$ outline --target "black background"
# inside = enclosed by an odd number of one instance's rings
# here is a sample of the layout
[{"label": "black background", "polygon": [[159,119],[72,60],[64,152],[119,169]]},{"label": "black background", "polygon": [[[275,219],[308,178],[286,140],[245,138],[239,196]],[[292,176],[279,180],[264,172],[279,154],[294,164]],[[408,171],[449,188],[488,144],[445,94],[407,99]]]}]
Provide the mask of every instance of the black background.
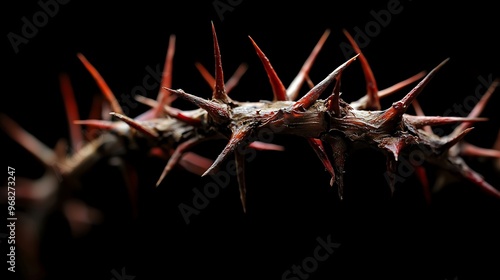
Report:
[{"label": "black background", "polygon": [[[122,268],[136,279],[280,279],[285,271],[312,255],[318,237],[340,243],[340,247],[310,275],[310,279],[353,279],[381,277],[395,279],[492,279],[499,261],[498,222],[500,204],[467,182],[459,182],[435,194],[431,205],[426,205],[419,182],[412,176],[399,185],[392,199],[384,177],[385,159],[372,149],[350,154],[345,170],[346,198],[340,202],[335,189],[328,186],[329,177],[304,139],[275,137],[274,141],[287,147],[285,152],[258,152],[256,158],[247,164],[248,213],[242,212],[235,178],[187,225],[178,209],[180,202],[192,205],[193,189],[202,190],[211,178],[201,178],[177,168],[158,189],[153,186],[165,161],[138,156],[129,158],[140,175],[138,195],[139,213],[134,219],[124,185],[116,171],[102,163],[81,180],[86,186],[81,198],[104,212],[104,222],[82,237],[70,237],[66,222],[56,213],[50,216],[42,238],[42,258],[48,280],[60,276],[67,279],[112,279]],[[212,21],[217,31],[226,78],[244,61],[250,67],[231,96],[237,100],[271,99],[270,85],[248,37],[252,37],[266,54],[285,85],[290,83],[324,31],[329,28],[331,33],[310,74],[311,80],[317,83],[346,59],[339,45],[347,40],[342,33],[342,27],[355,35],[355,31],[374,23],[374,12],[387,11],[388,1],[372,1],[368,4],[357,1],[332,2],[308,1],[274,3],[259,1],[218,1],[235,4],[232,10],[217,13],[212,1],[137,1],[112,3],[73,0],[66,4],[15,53],[6,33],[21,34],[24,15],[29,19],[41,9],[37,1],[9,3],[4,12],[4,77],[1,110],[51,148],[59,138],[69,135],[57,76],[63,72],[70,75],[83,119],[88,113],[92,98],[99,90],[75,55],[82,52],[100,72],[115,93],[131,96],[133,87],[142,85],[147,68],[163,64],[170,34],[176,34],[173,86],[207,98],[212,92],[193,65],[199,61],[209,70],[213,69]],[[455,104],[462,105],[481,83],[479,78],[500,77],[497,9],[486,1],[468,2],[464,5],[431,3],[427,1],[399,1],[401,12],[389,16],[388,23],[372,33],[362,50],[370,62],[381,90],[422,70],[430,70],[446,58],[451,58],[418,99],[427,115],[442,115]],[[16,176],[36,178],[43,170],[35,158],[2,132],[2,165],[16,167]],[[496,93],[483,113],[491,121],[477,124],[465,140],[483,147],[491,147],[497,135],[499,121],[497,109],[500,99]],[[343,76],[343,98],[349,102],[363,96],[365,85],[359,64],[354,63]],[[496,187],[499,178],[490,161],[469,159],[470,164]],[[201,154],[215,158],[226,142],[214,142],[197,148]],[[382,101],[384,108],[403,96],[404,91]],[[129,115],[136,116],[147,108],[139,104]],[[157,89],[146,93],[155,98]],[[430,168],[431,180],[436,170]]]}]

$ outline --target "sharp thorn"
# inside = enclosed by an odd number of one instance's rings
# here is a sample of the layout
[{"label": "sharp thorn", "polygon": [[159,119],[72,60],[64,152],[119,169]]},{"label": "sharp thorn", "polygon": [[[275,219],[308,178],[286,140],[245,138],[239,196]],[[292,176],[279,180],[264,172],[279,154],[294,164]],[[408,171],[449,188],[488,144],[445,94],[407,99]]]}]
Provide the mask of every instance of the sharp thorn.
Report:
[{"label": "sharp thorn", "polygon": [[241,63],[238,67],[234,73],[226,83],[226,94],[229,94],[236,86],[239,82],[242,77],[246,72],[248,68],[248,65],[245,63]]},{"label": "sharp thorn", "polygon": [[124,115],[114,112],[109,113],[126,123],[131,127],[135,129],[145,135],[155,139],[159,137],[159,134],[155,130],[144,125]]},{"label": "sharp thorn", "polygon": [[469,143],[462,143],[460,149],[460,155],[464,156],[477,157],[482,157],[495,158],[500,159],[500,150],[491,149],[483,148],[473,145]]},{"label": "sharp thorn", "polygon": [[172,169],[173,167],[179,163],[183,154],[194,146],[200,142],[197,138],[192,138],[178,145],[173,153],[170,157],[157,182],[156,183],[156,187],[158,187],[166,176]]},{"label": "sharp thorn", "polygon": [[250,36],[248,36],[252,43],[259,57],[262,62],[270,82],[273,91],[274,101],[281,101],[288,100],[287,92],[284,86],[271,64],[269,60],[255,42]]},{"label": "sharp thorn", "polygon": [[412,90],[399,101],[392,104],[392,106],[379,116],[378,116],[376,121],[381,123],[385,123],[390,122],[399,121],[402,116],[406,111],[411,103],[414,101],[424,88],[435,75],[440,68],[447,62],[448,62],[449,58],[447,58],[426,75]]},{"label": "sharp thorn", "polygon": [[329,112],[333,113],[333,116],[338,118],[341,117],[340,110],[340,102],[339,104],[340,94],[341,74],[338,74],[340,75],[336,78],[336,82],[334,87],[333,92],[330,96],[326,101],[327,109]]},{"label": "sharp thorn", "polygon": [[257,150],[270,151],[284,151],[285,149],[283,146],[270,143],[262,142],[258,141],[254,141],[249,144],[249,147]]},{"label": "sharp thorn", "polygon": [[[474,107],[470,113],[469,113],[468,117],[473,118],[478,117],[482,112],[493,93],[500,84],[500,78],[496,78],[488,88],[479,101]],[[464,130],[472,125],[472,122],[465,122],[457,126],[452,133],[454,135],[458,134]]]},{"label": "sharp thorn", "polygon": [[123,115],[123,111],[116,98],[111,90],[101,75],[91,63],[87,60],[83,54],[79,53],[78,52],[78,57],[80,61],[81,61],[97,83],[103,94],[110,104],[113,111],[118,113]]},{"label": "sharp thorn", "polygon": [[48,147],[31,134],[26,131],[18,124],[8,116],[0,113],[0,127],[15,141],[28,151],[47,167],[53,167],[56,163],[57,156],[53,150]]},{"label": "sharp thorn", "polygon": [[293,105],[292,109],[297,110],[300,108],[307,109],[318,99],[321,94],[331,82],[334,79],[344,71],[346,67],[350,65],[359,55],[359,53],[341,65],[331,73],[323,80],[312,88],[309,92],[300,99]]},{"label": "sharp thorn", "polygon": [[332,179],[330,180],[331,186],[333,186],[332,182],[335,182],[335,172],[322,143],[320,139],[312,138],[307,138],[307,140],[310,145],[322,163],[326,170],[331,176]]},{"label": "sharp thorn", "polygon": [[[421,106],[417,99],[415,99],[412,103],[412,105],[417,115],[417,116],[424,117],[425,115]],[[427,125],[425,125],[421,128],[430,135],[434,135],[434,133],[431,127]]]},{"label": "sharp thorn", "polygon": [[378,94],[379,98],[387,97],[388,96],[415,82],[426,76],[427,71],[422,71],[404,80],[384,89],[378,91]]},{"label": "sharp thorn", "polygon": [[343,29],[343,32],[349,41],[354,50],[355,53],[359,53],[359,58],[362,69],[365,77],[366,87],[366,91],[367,100],[365,109],[372,110],[380,110],[381,107],[379,99],[377,83],[373,73],[366,58],[362,52],[360,48],[352,36],[348,32],[347,30]]},{"label": "sharp thorn", "polygon": [[423,166],[419,165],[415,165],[417,166],[414,166],[417,177],[421,183],[422,187],[423,194],[428,205],[429,203],[430,205],[432,198],[431,191],[430,187],[426,170]]},{"label": "sharp thorn", "polygon": [[80,127],[74,126],[73,123],[74,120],[78,120],[80,118],[76,101],[72,85],[70,79],[68,75],[63,73],[59,76],[61,92],[63,97],[67,117],[70,136],[70,141],[73,151],[77,151],[81,148],[84,143],[83,134]]},{"label": "sharp thorn", "polygon": [[452,138],[446,142],[442,145],[440,149],[444,151],[446,151],[448,150],[462,140],[473,128],[474,127],[469,127],[461,132],[461,133],[455,136],[456,135],[452,135],[447,138]]},{"label": "sharp thorn", "polygon": [[225,105],[212,101],[207,100],[187,93],[182,90],[176,90],[165,88],[168,91],[179,96],[184,99],[203,109],[207,111],[210,116],[217,122],[222,123],[226,122],[230,120],[230,113],[228,109]]},{"label": "sharp thorn", "polygon": [[298,96],[300,89],[302,85],[306,80],[314,62],[316,59],[320,51],[327,39],[330,33],[330,29],[326,29],[325,31],[315,46],[313,50],[303,65],[298,74],[290,84],[286,91],[287,92],[288,100],[296,100]]},{"label": "sharp thorn", "polygon": [[235,153],[236,173],[238,184],[240,196],[240,198],[242,205],[243,212],[246,213],[247,211],[247,202],[246,195],[247,191],[246,188],[245,167],[245,160],[244,155],[237,151]]},{"label": "sharp thorn", "polygon": [[236,148],[242,144],[247,137],[251,131],[251,127],[247,126],[245,126],[240,128],[233,133],[226,146],[213,163],[210,168],[206,170],[204,174],[201,176],[205,176],[213,173],[214,169],[215,168],[228,157],[228,155],[232,153]]},{"label": "sharp thorn", "polygon": [[181,159],[178,164],[188,171],[196,175],[200,176],[213,164],[213,160],[203,157],[195,153],[191,152],[185,152],[181,158]]},{"label": "sharp thorn", "polygon": [[175,52],[175,41],[176,37],[172,34],[169,38],[169,42],[162,75],[161,85],[158,94],[157,98],[158,104],[154,110],[154,116],[157,117],[161,116],[163,112],[163,106],[169,105],[172,100],[171,96],[170,96],[169,92],[165,91],[163,87],[170,88],[172,85],[172,78],[173,60]]},{"label": "sharp thorn", "polygon": [[466,118],[460,117],[453,117],[431,116],[420,116],[406,115],[405,113],[404,117],[407,121],[417,128],[421,128],[429,126],[445,125],[447,124],[468,122],[468,123],[485,121],[489,120],[486,118],[477,118],[471,117],[473,118],[465,117]]},{"label": "sharp thorn", "polygon": [[226,93],[222,66],[221,57],[219,46],[213,22],[212,23],[212,29],[214,49],[215,65],[215,84],[212,97],[213,99],[218,100],[226,104],[231,101]]}]

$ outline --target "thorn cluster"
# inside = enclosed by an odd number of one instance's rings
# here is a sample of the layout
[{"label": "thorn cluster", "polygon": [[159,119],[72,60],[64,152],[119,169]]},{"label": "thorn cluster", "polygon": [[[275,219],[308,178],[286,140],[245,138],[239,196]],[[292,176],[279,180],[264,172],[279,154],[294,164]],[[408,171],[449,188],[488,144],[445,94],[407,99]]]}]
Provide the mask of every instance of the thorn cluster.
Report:
[{"label": "thorn cluster", "polygon": [[[107,103],[98,104],[104,120],[97,114],[86,120],[80,120],[68,76],[60,75],[61,86],[70,124],[84,125],[90,128],[108,131],[122,137],[134,138],[143,137],[148,139],[150,153],[168,160],[155,186],[160,186],[175,166],[179,165],[201,176],[214,173],[228,157],[233,156],[239,168],[244,166],[244,157],[237,149],[241,147],[273,151],[283,151],[283,147],[275,144],[256,141],[252,136],[264,129],[270,129],[274,133],[301,136],[307,141],[331,177],[330,186],[337,186],[339,197],[344,198],[344,166],[352,148],[351,143],[361,141],[385,153],[387,158],[387,172],[391,174],[390,187],[394,191],[396,180],[396,167],[400,157],[423,147],[427,150],[426,161],[469,180],[491,195],[500,198],[500,191],[485,181],[482,176],[468,167],[461,156],[476,156],[500,158],[499,150],[480,148],[464,142],[464,137],[471,132],[473,123],[488,120],[479,116],[500,81],[495,81],[468,117],[425,116],[416,98],[448,60],[444,60],[428,73],[423,71],[386,89],[379,90],[373,73],[367,59],[349,33],[342,30],[357,54],[336,68],[316,85],[309,78],[309,71],[331,31],[325,31],[293,81],[286,88],[268,58],[253,38],[249,38],[266,72],[273,98],[268,102],[239,102],[228,96],[248,67],[242,63],[231,78],[225,81],[220,50],[213,22],[212,29],[215,66],[214,77],[200,62],[195,65],[212,90],[211,99],[205,99],[179,89],[172,89],[172,73],[175,48],[175,35],[170,37],[161,84],[156,100],[136,95],[136,100],[151,107],[148,111],[134,118],[125,115],[113,93],[101,75],[82,54],[78,54],[79,59],[95,80]],[[70,135],[73,152],[70,156],[61,156],[59,152],[46,147],[5,116],[1,116],[0,123],[9,135],[40,159],[47,166],[55,167],[65,177],[93,153],[84,147],[96,147],[102,144],[96,139],[84,139],[82,132],[71,125]],[[347,104],[341,97],[341,79],[346,68],[359,60],[365,78],[366,94],[358,100]],[[221,138],[228,140],[226,145],[214,161],[192,153],[192,148],[204,141]],[[381,108],[380,99],[400,90],[419,81],[404,97],[385,109]],[[445,124],[460,123],[450,135],[440,137],[432,133],[431,127]],[[246,188],[244,167],[237,177],[243,210],[246,211]],[[179,97],[198,107],[192,110],[181,110],[171,105]],[[429,188],[424,166],[416,166],[417,174],[424,188]],[[306,94],[299,98],[299,91],[306,81],[310,87]],[[320,98],[326,90],[331,87],[331,94],[324,99]],[[418,115],[407,114],[410,105]],[[111,111],[106,115],[107,105]]]}]

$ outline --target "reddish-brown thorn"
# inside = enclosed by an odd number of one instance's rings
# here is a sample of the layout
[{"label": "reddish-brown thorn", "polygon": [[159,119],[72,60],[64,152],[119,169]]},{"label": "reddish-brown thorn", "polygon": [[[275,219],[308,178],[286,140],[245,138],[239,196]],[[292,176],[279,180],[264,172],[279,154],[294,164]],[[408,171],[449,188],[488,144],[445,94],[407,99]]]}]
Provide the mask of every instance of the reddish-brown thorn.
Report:
[{"label": "reddish-brown thorn", "polygon": [[493,148],[496,150],[500,150],[500,129],[497,134],[497,137],[494,143]]},{"label": "reddish-brown thorn", "polygon": [[153,99],[140,95],[135,95],[134,98],[137,101],[152,108],[156,108],[159,103],[159,102]]},{"label": "reddish-brown thorn", "polygon": [[338,67],[323,80],[316,85],[305,95],[296,102],[293,105],[292,109],[297,110],[300,108],[304,109],[308,109],[318,98],[333,80],[344,71],[344,69],[352,63],[360,55],[358,54],[348,60]]},{"label": "reddish-brown thorn", "polygon": [[175,35],[171,34],[169,38],[169,42],[162,75],[161,85],[158,94],[157,98],[158,104],[154,109],[154,116],[157,117],[161,116],[163,112],[163,106],[170,104],[171,98],[169,93],[163,89],[164,87],[169,88],[172,86],[172,78],[173,60],[175,52]]},{"label": "reddish-brown thorn", "polygon": [[230,120],[230,114],[228,109],[225,105],[212,101],[207,100],[187,93],[182,90],[176,90],[165,88],[168,91],[179,96],[184,99],[207,111],[208,114],[217,122],[222,123],[226,122]]},{"label": "reddish-brown thorn", "polygon": [[[474,107],[467,117],[469,117],[473,118],[479,116],[484,109],[488,101],[492,95],[492,94],[500,84],[500,78],[496,78],[492,83],[476,105]],[[459,133],[465,129],[471,126],[473,124],[470,122],[466,122],[462,123],[453,130],[452,135],[455,135]]]},{"label": "reddish-brown thorn", "polygon": [[16,122],[6,115],[0,113],[0,127],[15,141],[28,151],[34,156],[41,162],[45,165],[51,167],[55,165],[57,157],[53,150],[48,147],[32,135],[25,130],[20,126]]},{"label": "reddish-brown thorn", "polygon": [[269,60],[255,42],[250,36],[248,36],[252,43],[259,57],[262,62],[269,79],[272,89],[274,97],[274,101],[281,101],[288,100],[287,93],[285,88],[271,64]]},{"label": "reddish-brown thorn", "polygon": [[178,112],[174,117],[179,120],[189,125],[196,126],[200,126],[202,123],[203,122],[199,119],[192,118],[188,116],[181,112]]},{"label": "reddish-brown thorn", "polygon": [[61,91],[63,98],[67,116],[68,124],[70,135],[70,140],[72,147],[73,151],[78,151],[84,143],[83,134],[79,127],[73,125],[73,121],[77,120],[80,118],[76,101],[74,93],[69,76],[63,72],[59,77],[60,79],[60,85]]},{"label": "reddish-brown thorn", "polygon": [[[421,117],[425,116],[425,114],[417,99],[415,99],[412,103],[412,105],[415,111],[417,116],[421,116]],[[427,125],[426,125],[422,127],[426,133],[427,132],[430,135],[434,135],[434,133],[431,127]]]},{"label": "reddish-brown thorn", "polygon": [[102,103],[103,99],[102,95],[96,94],[93,97],[93,98],[89,114],[89,118],[96,119],[101,119],[102,117]]},{"label": "reddish-brown thorn", "polygon": [[215,168],[228,157],[228,155],[232,153],[247,137],[250,133],[252,128],[249,126],[244,126],[237,129],[239,130],[234,131],[226,146],[213,163],[210,168],[206,170],[204,174],[201,176],[205,176],[209,174],[213,173],[214,169]]},{"label": "reddish-brown thorn", "polygon": [[178,145],[174,152],[171,156],[157,182],[156,185],[158,187],[165,177],[170,171],[174,166],[178,164],[180,160],[182,155],[188,150],[195,146],[195,145],[199,143],[199,139],[195,138],[192,138]]},{"label": "reddish-brown thorn", "polygon": [[[235,72],[226,83],[226,94],[229,94],[239,82],[241,78],[248,68],[248,65],[245,63],[241,63]],[[197,62],[194,64],[204,79],[210,86],[213,90],[214,88],[215,80],[211,74],[209,72],[201,63]]]},{"label": "reddish-brown thorn", "polygon": [[212,23],[212,29],[214,49],[215,65],[215,84],[212,97],[213,99],[222,101],[224,103],[228,103],[231,101],[227,95],[225,88],[224,78],[222,66],[221,57],[219,46],[213,22]]},{"label": "reddish-brown thorn", "polygon": [[404,113],[405,113],[409,106],[416,98],[420,94],[424,88],[435,75],[442,66],[448,62],[449,58],[447,58],[426,75],[408,94],[399,101],[392,104],[393,105],[377,118],[377,121],[383,123],[388,122],[395,121],[399,120]]},{"label": "reddish-brown thorn", "polygon": [[284,151],[285,149],[283,146],[275,144],[257,141],[256,141],[249,143],[249,147],[250,147],[257,150],[270,151]]},{"label": "reddish-brown thorn", "polygon": [[181,159],[178,164],[188,171],[196,175],[200,176],[213,164],[213,160],[203,157],[195,153],[191,152],[185,152],[181,158]]},{"label": "reddish-brown thorn", "polygon": [[493,148],[493,149],[498,150],[500,150],[500,129],[497,134],[497,137],[494,143]]},{"label": "reddish-brown thorn", "polygon": [[246,188],[245,167],[245,156],[238,151],[235,151],[235,159],[236,169],[237,173],[236,173],[238,184],[240,196],[240,198],[242,205],[243,212],[246,213],[247,209],[246,200]]},{"label": "reddish-brown thorn", "polygon": [[407,144],[408,139],[404,137],[386,137],[388,138],[384,138],[383,142],[379,145],[387,150],[391,152],[393,156],[395,161],[398,161],[398,158],[401,151]]},{"label": "reddish-brown thorn", "polygon": [[[395,84],[394,85],[379,91],[378,92],[379,99],[382,98],[386,97],[400,90],[410,84],[415,82],[420,79],[424,77],[426,73],[426,71],[421,71],[413,76]],[[350,103],[350,106],[355,109],[362,109],[366,108],[368,97],[369,96],[365,95],[356,101]]]},{"label": "reddish-brown thorn", "polygon": [[404,80],[384,89],[378,91],[378,94],[379,98],[382,98],[390,95],[413,83],[419,80],[425,76],[427,72],[426,71],[422,71]]},{"label": "reddish-brown thorn", "polygon": [[349,65],[360,55],[358,54],[353,57],[341,65],[327,76],[326,78],[316,85],[307,93],[300,99],[292,105],[292,109],[295,110],[303,109],[307,109],[318,99],[321,94],[331,82],[334,79]]},{"label": "reddish-brown thorn", "polygon": [[245,63],[241,63],[238,67],[234,73],[226,83],[226,94],[227,94],[233,90],[239,82],[241,78],[247,70],[248,69],[248,65]]},{"label": "reddish-brown thorn", "polygon": [[422,189],[424,197],[428,205],[429,204],[431,203],[432,197],[430,187],[426,170],[423,166],[417,165],[419,166],[414,166],[416,173],[417,177],[422,185]]},{"label": "reddish-brown thorn", "polygon": [[496,198],[500,199],[500,191],[486,182],[482,176],[473,170],[466,166],[462,166],[461,172],[465,178],[466,178],[473,183],[481,188],[481,190],[490,195],[491,195]]},{"label": "reddish-brown thorn", "polygon": [[366,89],[367,91],[366,96],[368,97],[365,109],[374,110],[380,110],[381,106],[379,100],[378,89],[377,85],[376,80],[367,60],[358,45],[354,39],[347,30],[343,29],[343,32],[349,41],[355,52],[360,54],[359,58],[363,72],[365,77],[366,85]]},{"label": "reddish-brown thorn", "polygon": [[200,63],[196,61],[195,65],[198,70],[202,76],[205,81],[209,84],[212,89],[213,90],[214,90],[215,80],[211,73]]},{"label": "reddish-brown thorn", "polygon": [[[93,98],[89,114],[89,119],[100,119],[102,116],[102,112],[103,108],[102,103],[102,95],[97,95],[97,94],[93,96]],[[88,136],[89,140],[95,139],[95,138],[97,134],[97,129],[92,127],[91,127],[87,129],[86,137],[87,136]]]},{"label": "reddish-brown thorn", "polygon": [[474,127],[469,127],[461,132],[461,133],[455,136],[451,136],[451,135],[447,138],[452,138],[449,140],[441,146],[441,148],[444,152],[445,151],[449,149],[462,140],[473,128]]},{"label": "reddish-brown thorn", "polygon": [[500,158],[500,150],[491,149],[483,148],[473,145],[469,143],[462,143],[460,149],[460,154],[463,156],[478,157],[499,158]]},{"label": "reddish-brown thorn", "polygon": [[315,46],[313,50],[305,62],[297,75],[287,88],[286,93],[287,91],[288,100],[296,100],[298,96],[301,87],[305,80],[306,80],[314,62],[316,59],[320,51],[327,39],[330,33],[330,29],[326,29]]},{"label": "reddish-brown thorn", "polygon": [[422,116],[404,115],[404,118],[414,126],[417,128],[420,128],[430,126],[443,125],[455,123],[460,122],[469,122],[467,123],[486,121],[489,119],[485,118],[478,118],[470,117],[472,118],[467,117],[463,118],[464,117],[453,117],[431,116]]},{"label": "reddish-brown thorn", "polygon": [[314,83],[307,74],[306,79],[307,83],[310,89],[312,89],[314,87]]},{"label": "reddish-brown thorn", "polygon": [[138,122],[137,121],[126,116],[115,112],[110,112],[111,115],[116,117],[126,123],[131,127],[135,129],[145,135],[156,139],[157,137],[158,139],[159,135],[155,130],[148,127]]},{"label": "reddish-brown thorn", "polygon": [[77,125],[84,125],[90,127],[92,127],[96,129],[105,130],[115,131],[121,133],[125,132],[124,130],[120,128],[117,122],[108,121],[102,120],[90,119],[88,120],[75,120],[73,123]]},{"label": "reddish-brown thorn", "polygon": [[338,136],[327,135],[323,137],[326,142],[330,145],[332,152],[333,164],[336,176],[335,181],[338,187],[338,194],[340,199],[343,199],[344,191],[344,184],[343,179],[344,169],[347,152],[347,148],[346,144],[344,140]]},{"label": "reddish-brown thorn", "polygon": [[[169,116],[173,118],[175,118],[181,121],[190,125],[197,126],[201,125],[201,120],[192,118],[183,113],[183,111],[179,109],[172,107],[168,105],[164,105],[163,108],[165,113]],[[143,96],[137,95],[135,98],[137,101],[154,108],[158,105],[158,101]]]},{"label": "reddish-brown thorn", "polygon": [[331,175],[330,186],[334,186],[333,185],[335,181],[335,173],[332,165],[325,150],[322,142],[320,139],[312,138],[307,138],[307,140],[310,145],[322,163],[328,173]]},{"label": "reddish-brown thorn", "polygon": [[112,110],[111,106],[110,106],[109,102],[102,102],[102,109],[101,113],[102,113],[101,119],[106,120],[111,120],[111,115],[109,114]]},{"label": "reddish-brown thorn", "polygon": [[340,94],[341,74],[338,74],[340,75],[336,78],[336,82],[334,87],[333,92],[328,98],[326,101],[327,109],[329,112],[333,113],[333,116],[338,118],[341,117],[340,110],[340,106],[339,102]]},{"label": "reddish-brown thorn", "polygon": [[93,77],[94,78],[105,97],[110,104],[113,111],[120,114],[123,114],[123,111],[116,98],[111,90],[101,75],[91,63],[80,53],[76,54],[80,60]]},{"label": "reddish-brown thorn", "polygon": [[[493,146],[493,149],[500,151],[500,131],[499,129],[497,136],[497,137]],[[499,170],[500,172],[500,159],[496,159],[498,160],[495,160],[494,165],[498,172]]]}]

